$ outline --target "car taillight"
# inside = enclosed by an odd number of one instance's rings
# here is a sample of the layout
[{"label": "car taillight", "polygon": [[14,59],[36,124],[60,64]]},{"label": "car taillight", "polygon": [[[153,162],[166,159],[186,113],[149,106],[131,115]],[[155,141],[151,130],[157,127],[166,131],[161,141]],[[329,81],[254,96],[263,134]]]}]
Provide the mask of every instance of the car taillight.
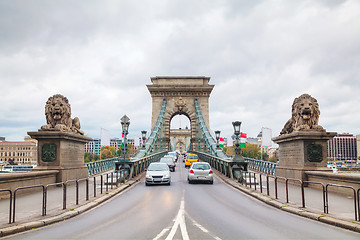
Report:
[{"label": "car taillight", "polygon": [[192,168],[189,172],[189,173],[194,174],[194,172]]},{"label": "car taillight", "polygon": [[210,169],[209,174],[213,174],[213,171],[211,170]]}]

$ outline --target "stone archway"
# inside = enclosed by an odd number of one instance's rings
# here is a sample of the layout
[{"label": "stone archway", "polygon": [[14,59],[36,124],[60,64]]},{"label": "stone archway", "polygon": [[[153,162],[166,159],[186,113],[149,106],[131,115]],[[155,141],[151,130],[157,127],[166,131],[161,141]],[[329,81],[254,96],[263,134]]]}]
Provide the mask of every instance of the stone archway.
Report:
[{"label": "stone archway", "polygon": [[199,104],[202,115],[206,125],[210,130],[209,121],[209,98],[214,85],[209,85],[210,77],[172,77],[167,76],[163,77],[152,77],[151,80],[153,84],[147,86],[152,98],[152,117],[151,130],[155,129],[154,128],[160,112],[163,99],[166,99],[166,110],[164,118],[164,123],[161,130],[162,134],[161,137],[166,139],[167,143],[167,147],[169,147],[170,135],[170,124],[171,120],[175,115],[182,114],[187,116],[190,120],[191,140],[193,142],[200,130],[195,110],[194,100],[197,99]]}]

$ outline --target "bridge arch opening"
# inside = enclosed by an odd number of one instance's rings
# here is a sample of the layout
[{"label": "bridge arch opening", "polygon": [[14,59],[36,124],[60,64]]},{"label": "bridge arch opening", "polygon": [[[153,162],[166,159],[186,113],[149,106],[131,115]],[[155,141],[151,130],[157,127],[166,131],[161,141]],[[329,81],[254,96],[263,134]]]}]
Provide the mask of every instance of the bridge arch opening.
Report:
[{"label": "bridge arch opening", "polygon": [[182,152],[187,151],[189,151],[189,148],[192,134],[191,121],[190,117],[186,114],[178,112],[176,112],[170,117],[170,121],[169,136],[170,141],[169,144],[169,150]]}]

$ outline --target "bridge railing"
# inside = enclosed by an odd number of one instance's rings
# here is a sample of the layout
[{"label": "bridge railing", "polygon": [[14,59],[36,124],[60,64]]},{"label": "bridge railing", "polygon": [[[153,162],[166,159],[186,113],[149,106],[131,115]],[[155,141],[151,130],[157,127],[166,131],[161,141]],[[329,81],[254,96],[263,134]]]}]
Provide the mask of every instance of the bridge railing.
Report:
[{"label": "bridge railing", "polygon": [[117,156],[116,158],[112,158],[101,160],[85,163],[86,167],[87,165],[89,176],[90,176],[107,171],[115,168],[115,162],[119,161],[119,159]]},{"label": "bridge railing", "polygon": [[[232,159],[231,155],[224,158],[217,157],[209,153],[206,153],[197,151],[194,153],[198,154],[201,159],[210,163],[210,165],[227,176],[231,178],[231,167],[237,163],[232,160]],[[245,161],[248,162],[248,168],[263,173],[271,175],[275,175],[276,167],[279,165],[276,163],[260,160],[244,157]],[[224,170],[227,169],[229,170]]]},{"label": "bridge railing", "polygon": [[208,162],[211,166],[223,174],[228,177],[233,177],[232,168],[233,161],[229,158],[221,158],[208,153],[193,151],[194,153],[198,155],[200,160]]},{"label": "bridge railing", "polygon": [[125,165],[129,165],[130,169],[129,177],[134,177],[146,170],[150,163],[155,162],[160,160],[160,158],[164,156],[167,152],[165,151],[161,151],[138,159],[134,158],[129,161],[124,163]]},{"label": "bridge railing", "polygon": [[84,163],[88,168],[89,177],[90,176],[101,173],[107,171],[116,169],[115,168],[115,163],[118,162],[123,163],[123,165],[127,167],[128,171],[129,171],[128,174],[130,177],[134,177],[146,169],[148,165],[152,162],[157,161],[163,156],[167,153],[164,151],[155,153],[138,159],[136,158],[130,158],[129,160],[125,161],[120,157],[113,158],[96,161],[88,163]]},{"label": "bridge railing", "polygon": [[260,160],[244,157],[244,158],[248,163],[248,168],[254,170],[271,175],[275,175],[275,171],[278,164],[276,163]]}]

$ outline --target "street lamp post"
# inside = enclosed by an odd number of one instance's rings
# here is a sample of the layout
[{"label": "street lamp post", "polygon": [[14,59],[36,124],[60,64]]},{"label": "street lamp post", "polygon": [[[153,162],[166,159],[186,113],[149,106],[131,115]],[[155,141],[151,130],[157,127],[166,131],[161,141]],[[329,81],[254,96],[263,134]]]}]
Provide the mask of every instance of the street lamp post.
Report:
[{"label": "street lamp post", "polygon": [[142,148],[145,149],[145,145],[146,135],[147,131],[143,130],[142,132],[141,130],[142,138]]},{"label": "street lamp post", "polygon": [[232,123],[232,124],[234,128],[234,134],[236,139],[235,146],[235,151],[233,160],[236,161],[238,161],[243,160],[241,156],[241,150],[239,140],[240,131],[241,123],[243,122],[237,121],[233,122]]},{"label": "street lamp post", "polygon": [[235,146],[235,151],[233,161],[234,162],[232,168],[234,176],[239,182],[243,182],[244,181],[243,172],[247,172],[247,168],[248,164],[241,155],[241,151],[239,139],[241,123],[240,121],[236,121],[232,123],[234,128],[234,134],[236,139]]},{"label": "street lamp post", "polygon": [[220,131],[218,130],[215,131],[215,136],[217,141],[216,146],[217,149],[219,149],[219,143],[220,135]]},{"label": "street lamp post", "polygon": [[124,161],[126,161],[126,157],[127,143],[127,139],[126,137],[128,133],[128,129],[130,124],[130,119],[125,115],[121,118],[122,132],[124,136],[124,141],[123,146],[124,144],[123,153]]}]

